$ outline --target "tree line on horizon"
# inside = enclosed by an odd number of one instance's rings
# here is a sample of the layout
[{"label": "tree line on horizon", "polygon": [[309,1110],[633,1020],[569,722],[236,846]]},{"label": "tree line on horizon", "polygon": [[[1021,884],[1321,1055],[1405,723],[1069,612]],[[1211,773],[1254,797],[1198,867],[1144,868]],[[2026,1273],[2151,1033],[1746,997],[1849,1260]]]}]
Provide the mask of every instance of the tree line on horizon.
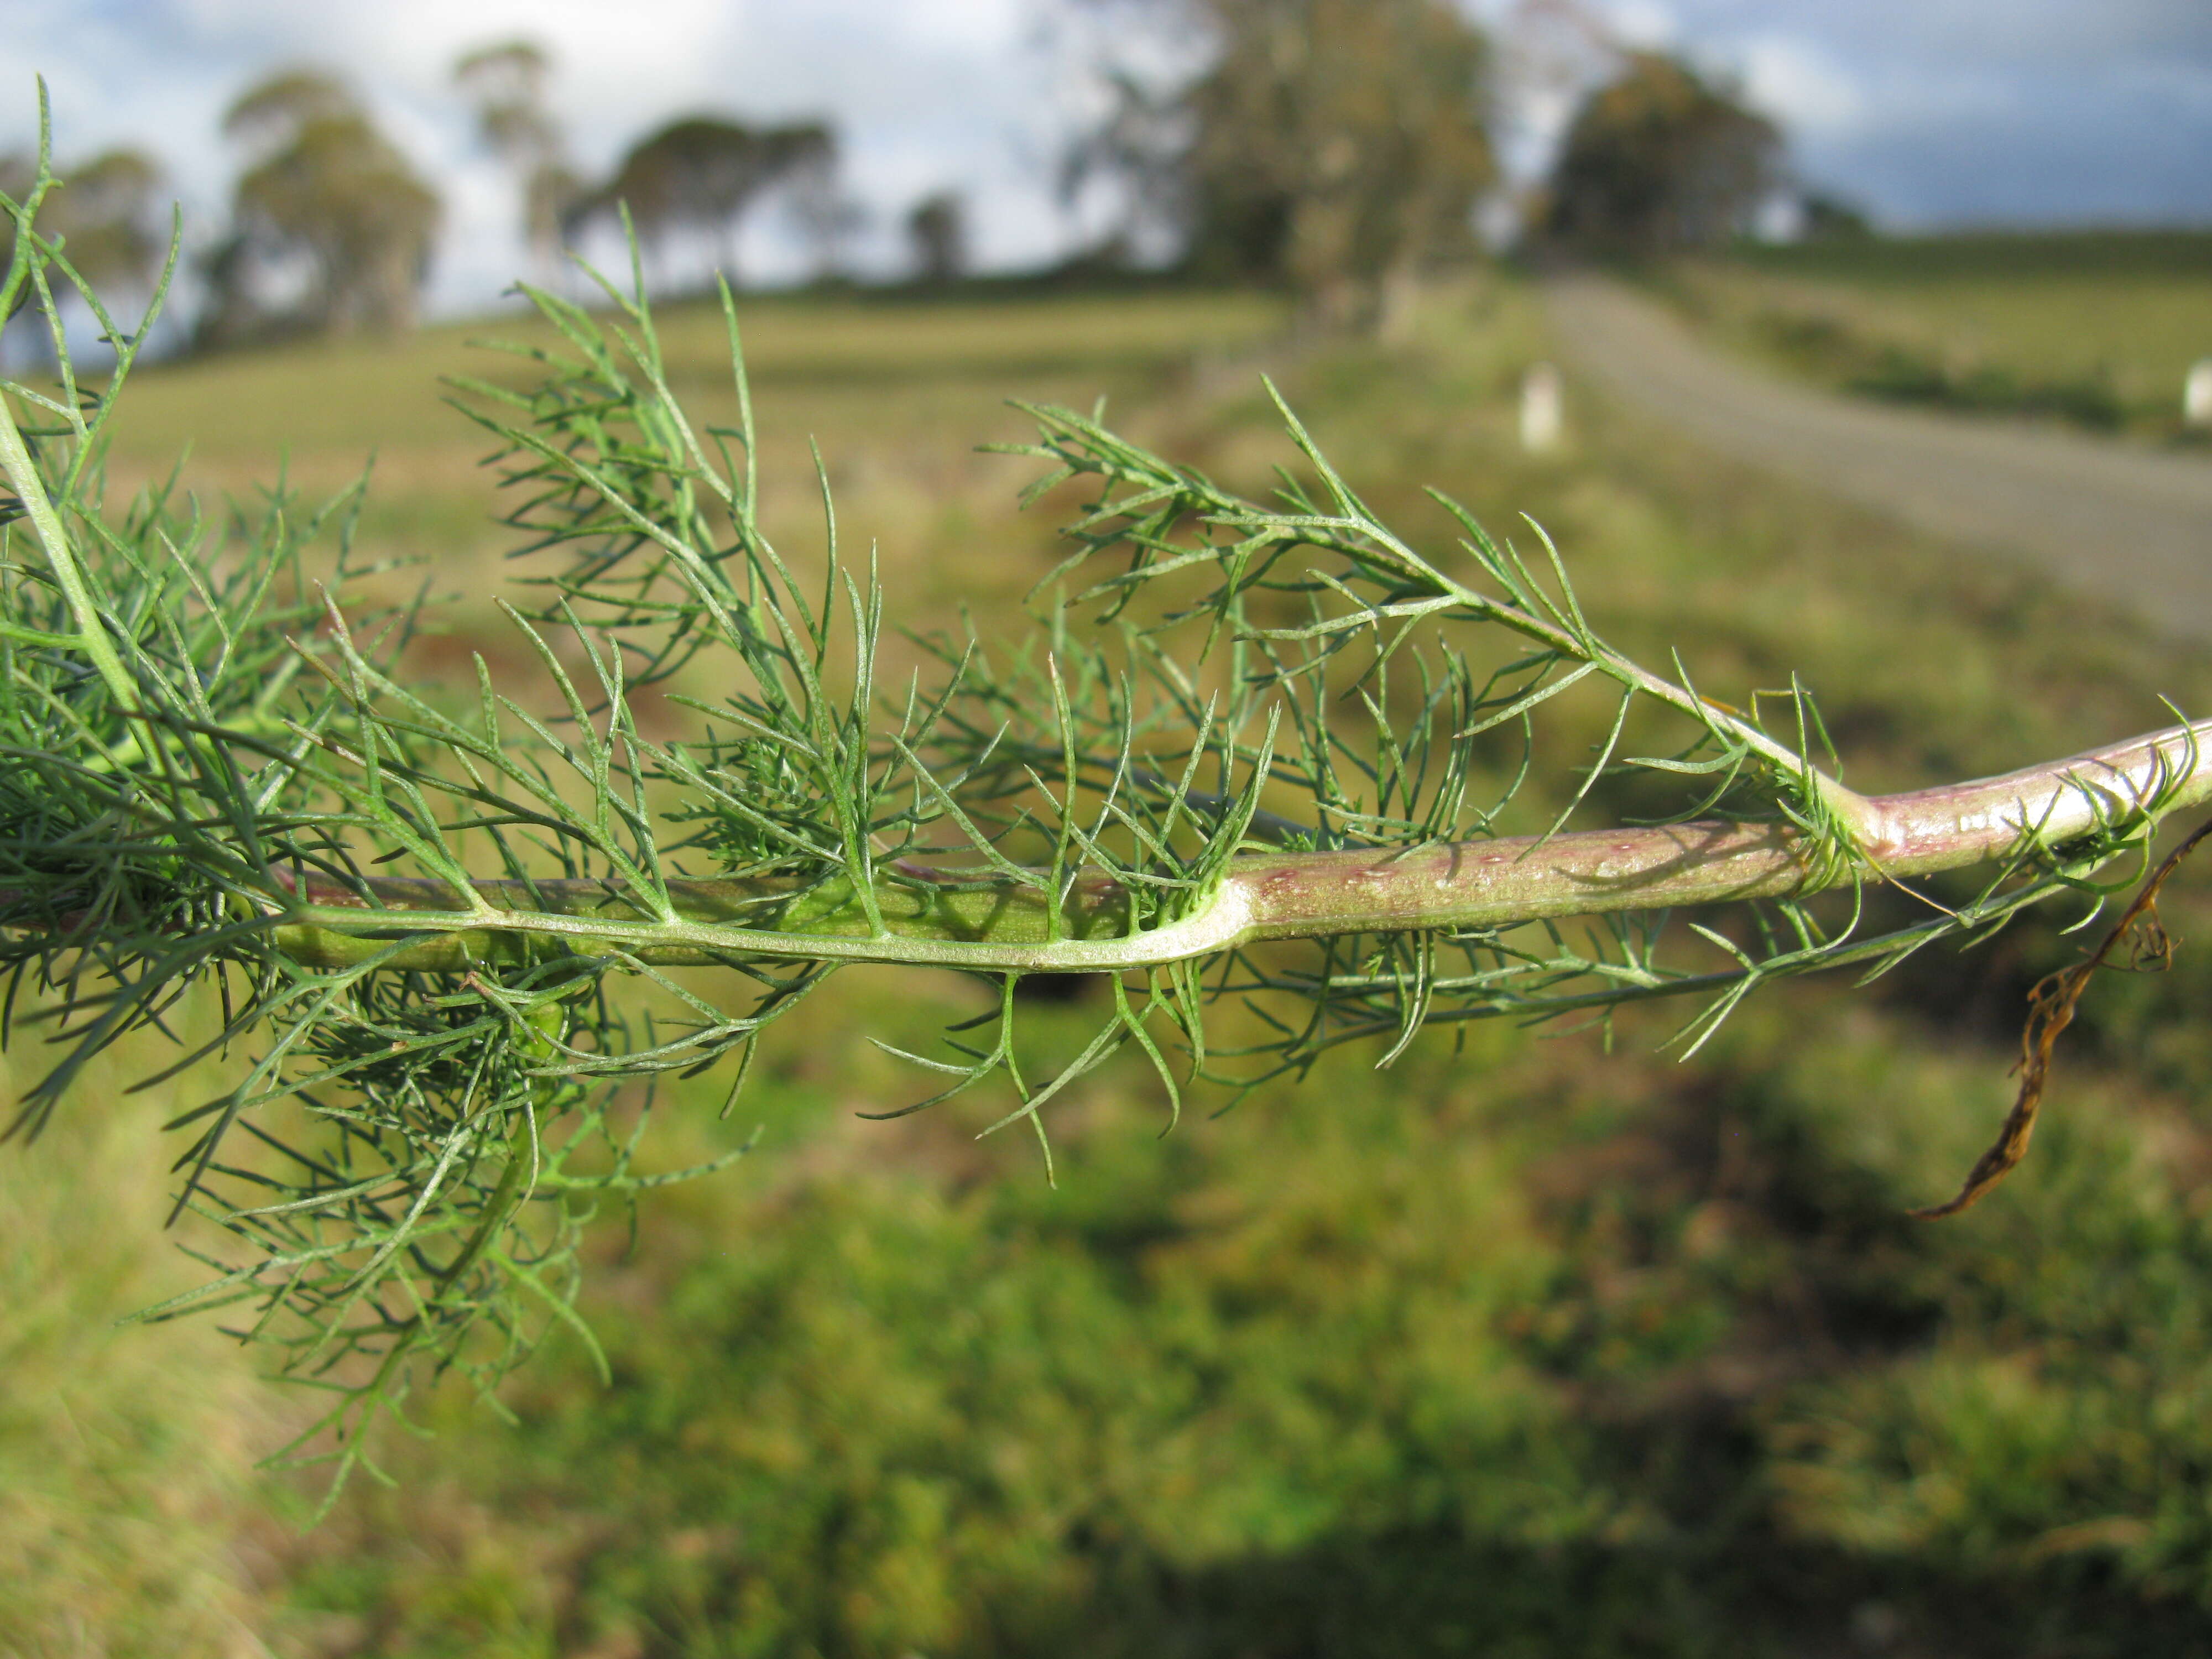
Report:
[{"label": "tree line on horizon", "polygon": [[[1107,231],[1066,266],[1074,276],[1141,264],[1143,246],[1167,248],[1166,267],[1195,279],[1279,287],[1323,327],[1375,325],[1426,272],[1478,257],[1477,208],[1499,191],[1500,80],[1573,74],[1582,94],[1547,179],[1520,207],[1520,240],[1550,248],[1635,256],[1715,244],[1737,234],[1782,179],[1783,135],[1724,87],[1674,57],[1618,49],[1571,0],[1523,0],[1494,38],[1446,0],[1068,0],[1080,10],[1136,14],[1184,41],[1202,72],[1164,89],[1110,62],[1099,66],[1112,94],[1106,113],[1067,149],[1060,185],[1069,204],[1103,190],[1116,207]],[[391,331],[415,322],[442,216],[439,191],[380,130],[356,88],[331,70],[298,65],[259,79],[228,106],[222,129],[242,156],[226,234],[197,261],[202,294],[192,344],[214,349],[301,334]],[[552,62],[535,42],[514,40],[465,53],[453,71],[482,146],[513,173],[538,277],[556,281],[568,251],[605,228],[633,229],[659,287],[675,287],[682,252],[702,252],[735,284],[740,231],[763,204],[775,201],[805,245],[817,279],[842,274],[848,241],[865,216],[842,188],[838,131],[826,119],[761,124],[714,112],[683,114],[642,137],[597,181],[575,168],[547,97]],[[126,147],[67,167],[47,220],[94,285],[144,291],[165,252],[162,169],[155,157]],[[968,270],[966,201],[950,187],[926,194],[904,216],[913,277],[927,284],[955,282]],[[28,179],[29,158],[0,155],[0,190],[15,195]]]}]

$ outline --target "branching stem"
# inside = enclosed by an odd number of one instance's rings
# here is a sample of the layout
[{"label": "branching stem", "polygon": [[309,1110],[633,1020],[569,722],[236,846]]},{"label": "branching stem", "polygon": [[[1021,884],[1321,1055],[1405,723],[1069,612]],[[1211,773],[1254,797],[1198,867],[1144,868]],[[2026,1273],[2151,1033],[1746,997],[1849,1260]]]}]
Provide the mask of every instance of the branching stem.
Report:
[{"label": "branching stem", "polygon": [[[560,953],[623,954],[655,965],[705,964],[738,957],[890,963],[1006,971],[1123,971],[1164,965],[1258,941],[1362,933],[1492,928],[1550,918],[1789,896],[1857,881],[1931,873],[2036,850],[2051,853],[2097,832],[2212,799],[2212,720],[2170,729],[1997,777],[1864,800],[1869,830],[1863,866],[1838,871],[1808,861],[1804,835],[1790,826],[1710,822],[1442,843],[1416,849],[1247,854],[1232,860],[1212,896],[1182,921],[1133,932],[1126,890],[1103,877],[1078,882],[1055,907],[1048,884],[1012,881],[928,884],[907,869],[878,880],[872,912],[844,888],[797,893],[770,880],[670,879],[675,920],[657,920],[608,881],[477,882],[480,910],[455,912],[442,882],[373,878],[351,888],[313,877],[295,890],[304,901],[277,930],[279,947],[310,966],[351,966],[414,932],[426,936],[386,962],[392,967],[451,969]],[[775,927],[746,926],[747,915],[773,917]]]},{"label": "branching stem", "polygon": [[98,611],[91,588],[58,513],[47,494],[4,396],[0,396],[0,466],[33,525],[48,567],[68,604],[78,631],[74,641],[100,675],[119,709],[127,714],[137,712],[137,702],[135,686]]}]

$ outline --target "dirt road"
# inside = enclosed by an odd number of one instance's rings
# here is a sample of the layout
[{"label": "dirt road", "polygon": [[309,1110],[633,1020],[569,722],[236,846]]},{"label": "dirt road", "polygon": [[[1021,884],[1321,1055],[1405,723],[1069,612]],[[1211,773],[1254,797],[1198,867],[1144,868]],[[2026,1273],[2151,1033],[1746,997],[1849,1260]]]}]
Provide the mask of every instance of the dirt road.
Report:
[{"label": "dirt road", "polygon": [[2159,453],[2015,424],[1954,420],[1857,402],[1771,379],[1702,344],[1662,305],[1608,280],[1572,276],[1547,283],[1547,301],[1561,349],[1576,368],[1631,404],[1711,449],[1824,487],[1928,532],[2033,561],[2062,582],[2132,607],[2162,629],[2197,640],[2212,640],[2212,459]]}]

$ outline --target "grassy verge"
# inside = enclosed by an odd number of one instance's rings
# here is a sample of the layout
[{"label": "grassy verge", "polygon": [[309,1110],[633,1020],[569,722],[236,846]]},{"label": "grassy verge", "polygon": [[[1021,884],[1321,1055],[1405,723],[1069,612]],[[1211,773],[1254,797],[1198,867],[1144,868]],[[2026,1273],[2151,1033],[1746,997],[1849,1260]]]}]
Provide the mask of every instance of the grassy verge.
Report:
[{"label": "grassy verge", "polygon": [[2191,363],[2212,354],[2212,235],[2171,233],[2036,237],[1978,236],[1845,241],[1746,251],[1729,259],[1688,264],[1672,274],[1669,285],[1687,310],[1724,341],[1784,371],[1870,398],[1966,413],[2036,419],[2157,444],[2202,442],[2205,434],[2182,423],[2182,386]]},{"label": "grassy verge", "polygon": [[[106,1537],[155,1537],[132,1571],[0,1571],[43,1625],[0,1619],[0,1652],[130,1651],[188,1602],[211,1609],[198,1650],[221,1651],[234,1620],[281,1654],[471,1655],[2193,1653],[2212,1609],[2212,1530],[2202,1519],[2212,1340],[2200,1297],[2212,1241],[2197,1191],[2212,1161],[2202,1024],[2212,956],[2185,951],[2175,974],[2099,986],[2063,1061],[2050,1122],[2023,1174],[1966,1219],[1929,1228],[1900,1212],[1946,1193],[2001,1116],[2021,993],[2071,951],[2053,920],[1861,994],[1806,984],[1753,1005],[1713,1049],[1676,1066],[1655,1014],[1600,1036],[1493,1029],[1428,1037],[1388,1073],[1341,1051],[1315,1079],[1174,1129],[1142,1066],[1102,1075],[1055,1118],[1062,1185],[1045,1189],[1026,1141],[971,1139],[1000,1103],[965,1102],[891,1126],[855,1120],[927,1091],[864,1036],[912,1046],[988,997],[958,977],[868,975],[799,1016],[727,1124],[714,1078],[661,1103],[654,1156],[675,1166],[763,1131],[757,1154],[714,1183],[666,1193],[603,1239],[591,1310],[617,1373],[611,1390],[558,1341],[513,1395],[514,1429],[445,1398],[395,1453],[396,1491],[360,1484],[322,1531],[296,1535],[301,1488],[230,1478],[268,1401],[240,1389],[223,1341],[204,1324],[88,1340],[150,1245],[88,1216],[155,1213],[161,1180],[135,1121],[77,1103],[82,1149],[9,1167],[25,1237],[63,1239],[0,1309],[13,1372],[68,1379],[77,1414],[131,1425],[106,1470],[52,1456],[44,1419],[0,1419],[0,1469],[36,1472],[40,1536],[83,1537],[82,1564],[125,1559]],[[1705,690],[1735,702],[1799,670],[1821,695],[1853,782],[1881,789],[1997,769],[2160,722],[2157,693],[2202,708],[2208,665],[2007,570],[1938,552],[1874,518],[1729,467],[1591,404],[1564,456],[1528,459],[1513,444],[1514,387],[1546,343],[1528,297],[1503,283],[1437,297],[1406,343],[1266,359],[1367,499],[1425,538],[1444,534],[1420,483],[1446,487],[1502,530],[1531,510],[1566,548],[1600,629],[1656,658],[1678,645]],[[854,320],[792,307],[781,322],[848,367],[763,386],[788,546],[805,546],[805,431],[820,434],[852,538],[875,533],[906,620],[944,619],[969,595],[979,631],[1004,634],[1047,555],[1045,522],[1010,516],[1018,468],[965,456],[965,443],[1011,432],[995,395],[1114,396],[1143,437],[1245,488],[1285,455],[1253,377],[1206,364],[1229,301],[1151,297],[1098,311],[1036,301],[1023,325],[1091,355],[1024,375],[999,354],[1012,333],[931,308]],[[237,464],[211,387],[250,371],[331,388],[351,359],[306,354],[174,371],[162,417]],[[465,480],[472,440],[413,428],[427,477]],[[1093,1010],[1039,1006],[1041,1044],[1073,1042]],[[2185,938],[2212,915],[2200,878],[2167,906]],[[471,582],[480,539],[425,544]],[[1599,704],[1562,713],[1601,737]]]},{"label": "grassy verge", "polygon": [[[118,1328],[114,1321],[191,1282],[161,1226],[166,1151],[159,1133],[163,1102],[123,1097],[139,1054],[95,1066],[74,1111],[33,1146],[10,1146],[0,1161],[0,1654],[36,1659],[131,1651],[252,1656],[266,1611],[260,1593],[262,1492],[246,1466],[272,1445],[262,1425],[282,1405],[264,1397],[246,1364],[210,1329]],[[11,1099],[38,1078],[36,1042],[21,1042],[5,1073]]]}]

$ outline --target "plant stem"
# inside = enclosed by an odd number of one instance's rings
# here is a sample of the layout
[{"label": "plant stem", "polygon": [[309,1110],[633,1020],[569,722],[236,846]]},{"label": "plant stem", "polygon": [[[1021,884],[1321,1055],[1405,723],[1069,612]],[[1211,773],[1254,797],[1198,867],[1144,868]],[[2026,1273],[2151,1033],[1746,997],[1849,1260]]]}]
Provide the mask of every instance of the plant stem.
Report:
[{"label": "plant stem", "polygon": [[2212,721],[2166,730],[2009,775],[1866,800],[1871,826],[1858,867],[1837,870],[1808,858],[1806,837],[1789,826],[1708,822],[1383,849],[1243,855],[1194,915],[1144,932],[1133,930],[1127,890],[1104,876],[1077,882],[1057,906],[1037,888],[1012,883],[932,882],[908,872],[878,878],[872,896],[881,932],[848,883],[803,890],[764,878],[670,880],[677,920],[659,921],[611,882],[489,880],[476,884],[477,909],[453,911],[446,883],[372,877],[353,888],[319,877],[300,883],[276,933],[280,948],[309,966],[351,966],[413,933],[422,937],[388,959],[392,967],[457,970],[480,963],[620,953],[657,965],[705,964],[735,956],[902,963],[1003,971],[1123,971],[1212,954],[1254,941],[1392,931],[1492,928],[1542,919],[1802,895],[1820,887],[1932,872],[2068,843],[2212,799]]},{"label": "plant stem", "polygon": [[36,532],[47,565],[67,600],[79,631],[76,641],[107,687],[118,708],[127,715],[138,710],[137,690],[98,612],[90,586],[71,546],[59,515],[46,491],[4,395],[0,395],[0,465]]}]

